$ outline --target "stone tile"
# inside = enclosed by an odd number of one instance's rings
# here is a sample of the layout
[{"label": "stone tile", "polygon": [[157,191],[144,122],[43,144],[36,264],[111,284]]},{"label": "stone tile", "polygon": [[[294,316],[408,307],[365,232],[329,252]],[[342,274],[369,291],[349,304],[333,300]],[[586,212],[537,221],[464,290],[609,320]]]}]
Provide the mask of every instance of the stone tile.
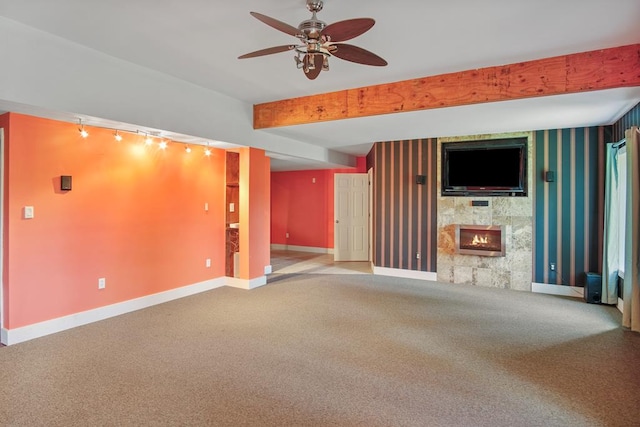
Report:
[{"label": "stone tile", "polygon": [[491,286],[496,288],[507,289],[511,289],[511,272],[504,270],[492,270],[492,279]]},{"label": "stone tile", "polygon": [[532,229],[531,225],[527,226],[519,226],[514,226],[512,233],[512,244],[513,250],[518,251],[532,251]]},{"label": "stone tile", "polygon": [[445,254],[455,254],[455,227],[452,225],[448,225],[448,226],[440,228],[438,236],[438,250]]},{"label": "stone tile", "polygon": [[455,215],[455,197],[442,197],[438,199],[437,210],[439,216],[451,216],[451,217]]},{"label": "stone tile", "polygon": [[452,266],[442,266],[438,265],[437,272],[437,279],[439,282],[448,283],[455,283],[454,280],[454,267]]},{"label": "stone tile", "polygon": [[472,267],[456,265],[453,269],[454,282],[452,283],[472,284],[473,278],[473,269]]},{"label": "stone tile", "polygon": [[487,287],[491,286],[492,282],[492,270],[487,268],[476,268],[472,271],[474,272],[473,277],[473,284],[480,286]]},{"label": "stone tile", "polygon": [[528,272],[517,272],[511,271],[511,289],[525,291],[531,291],[532,275]]},{"label": "stone tile", "polygon": [[480,208],[478,208],[474,210],[473,215],[473,224],[486,225],[493,225],[492,218],[492,213],[489,211],[477,210]]},{"label": "stone tile", "polygon": [[511,255],[509,259],[510,267],[509,265],[509,270],[513,271],[526,272],[532,273],[532,266],[533,262],[532,257],[532,252],[530,251],[520,250],[522,251],[514,251]]}]

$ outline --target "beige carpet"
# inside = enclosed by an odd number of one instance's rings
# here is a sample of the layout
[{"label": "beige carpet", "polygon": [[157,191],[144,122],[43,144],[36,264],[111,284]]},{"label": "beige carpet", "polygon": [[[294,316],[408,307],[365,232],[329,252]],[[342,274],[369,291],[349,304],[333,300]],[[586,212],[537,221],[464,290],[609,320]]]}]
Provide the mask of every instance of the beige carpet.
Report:
[{"label": "beige carpet", "polygon": [[[319,274],[277,273],[277,267],[267,286],[251,291],[223,288],[9,347],[0,348],[0,424],[12,426],[80,426],[125,425],[318,426],[632,426],[640,424],[640,335],[620,329],[620,313],[613,307],[587,304],[580,300],[512,291],[356,274]],[[274,265],[294,267],[295,262],[274,258]]]}]

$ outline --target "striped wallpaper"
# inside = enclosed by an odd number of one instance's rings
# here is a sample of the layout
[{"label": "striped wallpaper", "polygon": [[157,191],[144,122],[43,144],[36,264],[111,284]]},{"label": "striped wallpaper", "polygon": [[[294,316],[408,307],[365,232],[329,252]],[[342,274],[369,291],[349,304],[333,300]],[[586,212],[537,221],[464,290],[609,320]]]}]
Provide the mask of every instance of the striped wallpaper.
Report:
[{"label": "striped wallpaper", "polygon": [[622,140],[625,136],[625,130],[629,129],[633,126],[640,126],[640,103],[628,112],[618,121],[613,125],[612,140],[607,142],[616,142]]},{"label": "striped wallpaper", "polygon": [[[609,141],[609,126],[584,128],[538,131],[534,132],[535,161],[534,180],[534,282],[580,286],[584,285],[584,272],[601,272],[602,213],[600,208],[602,197],[602,155],[604,144]],[[547,171],[555,171],[555,182],[546,182],[543,175]],[[556,263],[556,271],[551,270],[550,263]]]},{"label": "striped wallpaper", "polygon": [[[618,141],[624,137],[624,131],[632,126],[640,126],[640,103],[611,126],[535,131],[533,136],[534,154],[534,171],[533,188],[534,206],[533,281],[539,283],[584,286],[584,272],[601,272],[602,234],[604,187],[604,147],[606,143]],[[376,266],[411,270],[436,272],[437,230],[437,186],[437,161],[436,156],[437,138],[376,143],[367,157],[367,168],[374,167],[374,257]],[[555,181],[547,183],[544,178],[545,171],[555,171]],[[426,175],[426,184],[418,186],[415,182],[416,175]],[[550,263],[556,263],[556,272],[550,270]],[[416,251],[421,254],[420,260],[415,258]]]},{"label": "striped wallpaper", "polygon": [[[437,139],[416,139],[412,140],[381,142],[374,145],[374,207],[375,265],[380,267],[435,272],[436,268],[437,235],[436,210],[436,159]],[[426,175],[425,185],[416,184],[416,175]],[[421,254],[418,259],[415,254]]]}]

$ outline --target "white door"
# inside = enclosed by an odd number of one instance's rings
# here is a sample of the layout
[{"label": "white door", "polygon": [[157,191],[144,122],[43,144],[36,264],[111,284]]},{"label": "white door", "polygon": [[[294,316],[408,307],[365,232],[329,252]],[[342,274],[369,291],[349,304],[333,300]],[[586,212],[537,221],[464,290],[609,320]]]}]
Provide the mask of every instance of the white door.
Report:
[{"label": "white door", "polygon": [[369,182],[367,174],[334,174],[334,217],[335,221],[334,228],[334,261],[369,261],[369,225],[368,221],[369,211]]}]

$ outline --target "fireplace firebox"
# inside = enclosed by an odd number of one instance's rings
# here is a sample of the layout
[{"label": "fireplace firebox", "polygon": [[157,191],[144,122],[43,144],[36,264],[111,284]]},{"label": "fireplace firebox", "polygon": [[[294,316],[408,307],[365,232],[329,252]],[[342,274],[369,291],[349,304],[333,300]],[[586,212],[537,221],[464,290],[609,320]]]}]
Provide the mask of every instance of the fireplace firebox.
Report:
[{"label": "fireplace firebox", "polygon": [[505,255],[505,239],[504,226],[494,225],[490,226],[480,225],[466,225],[456,224],[456,253],[461,254],[500,257]]}]

